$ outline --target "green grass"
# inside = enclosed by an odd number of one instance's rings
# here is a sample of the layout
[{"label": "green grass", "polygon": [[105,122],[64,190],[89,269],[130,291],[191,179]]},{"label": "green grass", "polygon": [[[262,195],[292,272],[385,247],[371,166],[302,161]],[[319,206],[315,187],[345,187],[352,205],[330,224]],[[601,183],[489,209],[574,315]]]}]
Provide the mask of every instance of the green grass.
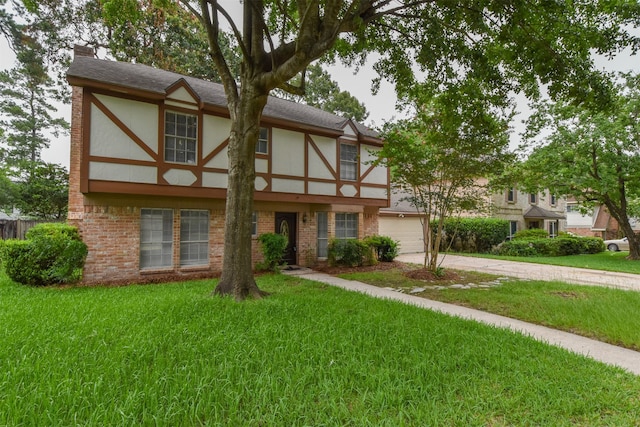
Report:
[{"label": "green grass", "polygon": [[507,331],[283,275],[260,276],[258,285],[273,294],[264,300],[241,303],[210,296],[213,284],[206,281],[140,286],[51,289],[33,289],[14,284],[0,274],[0,425],[170,425],[297,426],[307,425],[398,426],[451,425],[469,426],[540,425],[634,425],[640,418],[640,377]]},{"label": "green grass", "polygon": [[476,254],[450,253],[454,255],[468,256],[495,259],[554,265],[583,268],[599,270],[620,272],[636,274],[640,274],[640,260],[630,260],[626,259],[630,252],[612,252],[607,251],[597,254],[591,254],[553,257],[526,257],[500,256],[488,254]]},{"label": "green grass", "polygon": [[[374,273],[362,273],[340,274],[342,278],[359,281],[382,287],[392,286],[407,291],[419,286],[426,290],[417,295],[430,299],[470,307],[489,312],[574,333],[624,347],[640,351],[640,292],[627,291],[608,288],[574,285],[558,282],[512,280],[504,282],[499,286],[488,288],[456,289],[436,289],[432,286],[425,286],[424,282],[407,278],[398,270],[388,270]],[[460,271],[461,278],[458,283],[477,283],[488,280],[486,275]],[[447,283],[434,282],[429,285],[446,285]]]}]

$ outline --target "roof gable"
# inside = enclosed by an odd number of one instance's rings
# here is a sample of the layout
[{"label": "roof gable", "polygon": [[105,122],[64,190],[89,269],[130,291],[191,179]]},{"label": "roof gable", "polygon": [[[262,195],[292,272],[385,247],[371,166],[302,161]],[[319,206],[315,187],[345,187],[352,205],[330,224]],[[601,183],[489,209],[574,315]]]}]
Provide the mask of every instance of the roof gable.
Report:
[{"label": "roof gable", "polygon": [[[76,55],[67,73],[67,79],[71,85],[86,87],[111,88],[122,91],[141,94],[153,99],[165,99],[173,97],[178,101],[184,102],[189,98],[198,103],[200,107],[207,106],[227,109],[227,100],[222,85],[216,83],[190,77],[140,64],[104,60]],[[337,136],[344,134],[345,118],[307,105],[270,96],[263,112],[263,119],[268,122],[287,122],[298,126],[322,129]],[[361,124],[350,121],[354,133],[368,141],[380,143],[378,133]]]},{"label": "roof gable", "polygon": [[177,81],[165,89],[166,97],[167,99],[181,103],[195,105],[199,107],[201,106],[200,96],[195,92],[184,78],[182,78]]}]

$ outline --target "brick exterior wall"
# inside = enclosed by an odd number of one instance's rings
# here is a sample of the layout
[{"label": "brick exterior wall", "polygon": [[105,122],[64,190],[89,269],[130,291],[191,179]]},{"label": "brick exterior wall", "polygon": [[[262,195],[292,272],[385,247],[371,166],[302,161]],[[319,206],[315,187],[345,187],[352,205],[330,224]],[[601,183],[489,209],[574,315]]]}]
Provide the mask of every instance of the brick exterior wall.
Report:
[{"label": "brick exterior wall", "polygon": [[[173,208],[173,261],[171,267],[152,269],[140,269],[140,226],[141,210],[147,208],[159,208],[161,204],[150,202],[146,204],[119,206],[110,205],[111,200],[91,199],[83,198],[85,203],[81,217],[68,221],[78,227],[83,239],[89,249],[84,271],[84,283],[144,282],[161,280],[166,277],[174,279],[194,277],[214,276],[221,271],[224,251],[224,210],[188,205],[186,209],[199,209],[204,208],[209,211],[209,264],[201,266],[180,266],[180,208]],[[317,221],[314,212],[298,212],[297,237],[297,246],[298,266],[313,266],[317,261]],[[258,234],[252,237],[252,256],[254,265],[264,260],[257,237],[261,234],[275,232],[275,211],[257,211],[258,218],[257,225]],[[360,214],[359,234],[368,235],[363,230],[377,229],[377,216],[370,214]],[[335,234],[335,214],[330,212],[329,230],[330,236]]]}]

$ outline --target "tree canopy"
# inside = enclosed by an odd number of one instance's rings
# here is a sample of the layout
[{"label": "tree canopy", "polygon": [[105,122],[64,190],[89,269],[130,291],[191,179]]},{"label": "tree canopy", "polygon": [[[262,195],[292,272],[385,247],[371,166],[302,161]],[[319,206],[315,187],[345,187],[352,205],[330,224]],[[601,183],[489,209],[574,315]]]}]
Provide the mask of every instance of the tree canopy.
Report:
[{"label": "tree canopy", "polygon": [[[437,95],[416,91],[423,96],[415,98],[417,115],[411,119],[387,124],[383,135],[386,143],[380,153],[379,161],[390,167],[393,186],[405,194],[405,198],[423,215],[423,236],[425,244],[425,266],[431,271],[436,272],[438,267],[438,257],[445,219],[464,213],[484,210],[488,194],[488,178],[494,174],[498,174],[512,158],[508,148],[508,131],[512,113],[511,105],[507,102],[501,105],[491,94],[483,93],[481,82],[470,80],[450,87]],[[437,230],[431,231],[432,219],[438,222]]]},{"label": "tree canopy", "polygon": [[538,112],[530,120],[530,137],[547,132],[546,136],[538,143],[522,166],[523,183],[530,188],[548,188],[552,193],[574,197],[584,207],[606,206],[612,217],[616,219],[630,243],[630,259],[640,259],[640,241],[632,228],[630,219],[640,217],[640,76],[626,74],[615,86],[615,94],[611,109],[597,111],[566,102],[544,103],[538,106]]}]

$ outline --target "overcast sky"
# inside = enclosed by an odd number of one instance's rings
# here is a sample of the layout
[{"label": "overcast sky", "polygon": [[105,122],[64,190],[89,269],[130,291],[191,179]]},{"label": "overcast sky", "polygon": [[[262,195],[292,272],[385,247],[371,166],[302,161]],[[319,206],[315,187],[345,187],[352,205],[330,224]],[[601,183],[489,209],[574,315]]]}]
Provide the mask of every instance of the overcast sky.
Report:
[{"label": "overcast sky", "polygon": [[[371,94],[371,84],[375,74],[370,66],[362,67],[357,74],[341,65],[337,64],[332,66],[326,67],[333,77],[339,84],[341,89],[348,91],[365,105],[370,114],[366,122],[370,126],[378,127],[387,121],[391,121],[395,118],[403,117],[403,113],[395,110],[396,97],[393,87],[390,83],[382,83],[377,95]],[[605,68],[612,71],[633,71],[640,74],[640,56],[631,56],[626,52],[609,61],[603,58],[596,58],[597,68]],[[62,164],[65,168],[69,166],[69,136],[64,136],[51,141],[50,149],[43,151],[43,157],[45,161]],[[0,38],[0,69],[8,69],[14,65],[14,56],[8,47],[4,38]],[[519,143],[517,134],[522,128],[520,123],[525,115],[520,115],[514,122],[515,131],[512,137],[512,143],[515,147]],[[58,111],[57,115],[70,121],[70,106],[57,104]],[[519,100],[517,109],[525,114],[528,109],[524,100]]]}]

